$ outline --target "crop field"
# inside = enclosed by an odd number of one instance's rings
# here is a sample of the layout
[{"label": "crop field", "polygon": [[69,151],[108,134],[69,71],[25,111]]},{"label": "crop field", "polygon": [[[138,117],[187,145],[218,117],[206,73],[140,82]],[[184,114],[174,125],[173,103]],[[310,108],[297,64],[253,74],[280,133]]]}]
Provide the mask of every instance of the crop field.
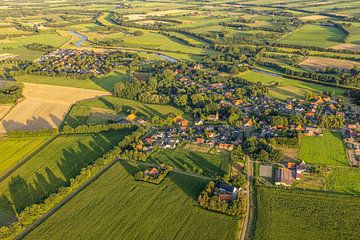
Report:
[{"label": "crop field", "polygon": [[172,173],[159,185],[153,185],[145,182],[135,181],[133,176],[139,169],[137,165],[122,161],[112,167],[103,175],[64,206],[28,235],[24,239],[48,239],[49,235],[53,239],[87,239],[91,238],[100,239],[207,239],[235,239],[238,223],[236,219],[221,214],[210,212],[199,207],[196,198],[206,184],[204,180],[180,174]]},{"label": "crop field", "polygon": [[283,38],[280,42],[287,44],[292,44],[308,46],[329,47],[340,43],[344,43],[346,37],[345,33],[337,28],[333,27],[316,25],[304,25],[304,26],[296,30]]},{"label": "crop field", "polygon": [[360,211],[360,198],[343,195],[327,194],[315,192],[301,191],[291,191],[278,189],[258,187],[257,198],[256,218],[253,239],[312,239],[326,240],[333,239],[356,239],[360,238],[357,223],[360,219],[358,214],[353,214]]},{"label": "crop field", "polygon": [[330,191],[343,192],[350,194],[360,195],[360,170],[357,168],[337,167],[333,167],[331,170],[330,174],[325,178],[325,183],[326,189]]},{"label": "crop field", "polygon": [[319,84],[299,81],[297,80],[285,78],[281,76],[274,74],[268,74],[260,72],[250,71],[244,72],[246,73],[241,73],[239,76],[251,82],[260,82],[264,84],[269,86],[269,95],[276,98],[283,100],[292,97],[303,98],[306,91],[312,91],[321,92],[325,91],[334,90],[336,94],[343,94],[344,90],[338,88],[325,86]]},{"label": "crop field", "polygon": [[3,133],[14,130],[30,130],[54,128],[58,128],[65,116],[71,105],[80,100],[92,98],[107,95],[110,93],[103,91],[89,90],[74,88],[39,84],[25,83],[25,87],[23,93],[25,100],[17,104],[0,122],[0,133]]},{"label": "crop field", "polygon": [[25,207],[43,200],[46,197],[57,190],[61,186],[68,184],[71,178],[77,176],[81,169],[91,163],[119,142],[129,132],[126,131],[122,132],[107,132],[99,134],[88,134],[61,136],[58,137],[52,142],[31,158],[8,177],[0,182],[0,191],[1,197],[0,206],[0,210],[7,212],[12,212],[9,202],[13,204],[17,211],[22,211]]},{"label": "crop field", "polygon": [[327,67],[333,67],[337,68],[341,70],[350,71],[353,67],[358,66],[360,66],[360,63],[358,62],[351,61],[347,60],[335,59],[331,58],[313,57],[309,57],[299,64],[299,65],[309,70],[314,71],[324,69]]},{"label": "crop field", "polygon": [[12,106],[10,105],[0,105],[0,119],[1,119],[11,110]]},{"label": "crop field", "polygon": [[201,171],[204,175],[211,176],[221,176],[229,173],[231,166],[230,156],[228,152],[212,153],[205,153],[196,151],[192,151],[179,147],[173,150],[169,149],[161,149],[157,152],[152,155],[150,161],[157,163],[167,163],[171,165],[176,169],[179,169],[184,171],[197,172]]},{"label": "crop field", "polygon": [[44,144],[47,141],[51,139],[51,137],[32,137],[30,138],[4,138],[0,139],[0,175],[2,175],[8,170],[15,166],[19,162],[23,160]]},{"label": "crop field", "polygon": [[298,158],[308,163],[318,164],[322,164],[338,166],[347,166],[348,162],[347,157],[345,151],[345,147],[342,141],[341,133],[339,132],[324,130],[324,136],[307,137],[303,137],[301,140],[300,150],[299,151]]}]

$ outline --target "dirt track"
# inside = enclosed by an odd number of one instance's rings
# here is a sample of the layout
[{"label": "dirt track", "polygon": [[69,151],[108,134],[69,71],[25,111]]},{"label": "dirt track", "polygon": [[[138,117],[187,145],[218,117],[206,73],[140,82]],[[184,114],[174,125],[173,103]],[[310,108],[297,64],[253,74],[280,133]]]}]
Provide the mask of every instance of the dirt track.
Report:
[{"label": "dirt track", "polygon": [[0,122],[0,133],[5,133],[14,130],[32,130],[50,128],[58,128],[61,123],[64,119],[71,105],[77,101],[106,95],[110,95],[110,93],[103,91],[91,90],[76,88],[39,84],[28,83],[24,83],[25,86],[23,94],[25,98],[22,102],[18,103]]}]

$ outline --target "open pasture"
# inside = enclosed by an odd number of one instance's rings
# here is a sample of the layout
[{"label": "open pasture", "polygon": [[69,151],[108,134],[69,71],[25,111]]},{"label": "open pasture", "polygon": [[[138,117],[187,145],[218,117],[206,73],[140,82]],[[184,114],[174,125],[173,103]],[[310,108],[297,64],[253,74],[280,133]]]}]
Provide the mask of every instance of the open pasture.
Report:
[{"label": "open pasture", "polygon": [[110,94],[104,91],[89,90],[74,88],[37,84],[29,83],[25,83],[25,87],[23,93],[25,100],[23,100],[14,107],[0,122],[0,133],[4,133],[15,130],[31,130],[53,128],[58,128],[65,116],[71,105],[77,101],[102,96]]},{"label": "open pasture", "polygon": [[341,132],[332,131],[324,130],[324,136],[316,136],[312,137],[308,136],[302,138],[301,141],[298,157],[301,160],[303,160],[308,163],[329,165],[342,166],[347,166],[348,162],[347,157],[345,151],[345,147],[342,141]]},{"label": "open pasture", "polygon": [[305,25],[300,28],[290,33],[280,40],[281,43],[299,45],[307,46],[328,47],[341,43],[345,43],[346,35],[343,31],[335,27],[328,26],[312,25]]},{"label": "open pasture", "polygon": [[261,82],[269,87],[269,95],[278,99],[283,100],[290,98],[303,98],[306,91],[310,91],[321,92],[325,91],[334,90],[336,94],[343,94],[344,90],[338,88],[325,86],[319,84],[300,81],[298,80],[286,78],[275,74],[260,72],[251,71],[247,71],[247,72],[239,74],[240,77],[245,79],[251,82]]},{"label": "open pasture", "polygon": [[166,179],[159,185],[155,185],[140,181],[135,181],[133,175],[140,169],[137,165],[124,161],[120,161],[107,171],[103,175],[50,217],[43,223],[29,234],[25,239],[46,239],[50,236],[54,239],[85,239],[89,238],[102,239],[218,239],[235,239],[239,224],[237,220],[231,217],[205,210],[199,207],[196,201],[198,195],[207,182],[201,179],[175,173],[170,173]]},{"label": "open pasture", "polygon": [[173,150],[171,149],[161,149],[157,152],[152,155],[150,161],[156,163],[166,163],[172,165],[175,169],[179,169],[184,171],[197,172],[201,171],[203,175],[212,176],[221,176],[229,173],[231,167],[231,163],[230,156],[228,152],[213,153],[207,153],[195,151],[191,151],[181,147],[179,147]]}]

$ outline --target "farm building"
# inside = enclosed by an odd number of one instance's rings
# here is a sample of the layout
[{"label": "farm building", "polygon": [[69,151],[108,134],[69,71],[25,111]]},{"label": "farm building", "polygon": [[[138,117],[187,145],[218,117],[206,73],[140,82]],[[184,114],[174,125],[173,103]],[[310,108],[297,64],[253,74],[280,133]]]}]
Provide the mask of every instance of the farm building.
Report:
[{"label": "farm building", "polygon": [[271,165],[261,164],[259,168],[259,176],[262,177],[272,178],[273,174],[273,166]]},{"label": "farm building", "polygon": [[281,169],[277,169],[275,175],[275,185],[280,186],[291,186],[293,180],[292,173],[293,171],[287,168],[279,168]]}]

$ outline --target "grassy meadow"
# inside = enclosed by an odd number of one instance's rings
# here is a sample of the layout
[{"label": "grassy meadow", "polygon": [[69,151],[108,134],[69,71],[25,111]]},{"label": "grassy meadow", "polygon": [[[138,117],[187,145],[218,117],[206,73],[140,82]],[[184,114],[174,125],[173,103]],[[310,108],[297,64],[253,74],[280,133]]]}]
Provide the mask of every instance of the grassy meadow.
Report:
[{"label": "grassy meadow", "polygon": [[8,177],[0,182],[0,195],[1,193],[0,208],[1,211],[11,212],[9,201],[13,204],[17,211],[21,211],[27,206],[41,201],[47,196],[54,192],[60,187],[69,183],[70,179],[78,175],[81,169],[91,163],[119,142],[128,132],[107,132],[99,134],[88,134],[61,136],[58,137],[52,142],[31,158]]},{"label": "grassy meadow", "polygon": [[[303,98],[306,91],[312,91],[321,92],[325,91],[334,90],[336,94],[340,95],[344,93],[344,90],[338,88],[326,86],[314,83],[305,82],[293,79],[286,78],[273,74],[268,74],[260,72],[248,71],[243,73],[239,74],[240,77],[245,79],[251,82],[261,82],[269,87],[269,96],[276,98],[280,100],[284,100],[288,98]],[[274,85],[278,83],[281,85]]]},{"label": "grassy meadow", "polygon": [[259,187],[257,194],[256,218],[253,235],[253,239],[270,239],[316,239],[320,240],[341,239],[356,239],[360,238],[357,223],[360,219],[358,214],[353,214],[360,211],[360,198],[343,195],[328,194],[316,192],[302,191],[291,191],[271,188]]},{"label": "grassy meadow", "polygon": [[296,30],[290,33],[280,40],[281,43],[307,46],[328,47],[341,43],[344,43],[347,36],[343,31],[335,27],[315,25],[309,25],[307,24]]},{"label": "grassy meadow", "polygon": [[331,170],[330,174],[327,175],[325,179],[325,185],[327,190],[331,191],[342,192],[350,194],[360,195],[360,171],[358,168],[346,167],[332,167]]},{"label": "grassy meadow", "polygon": [[341,133],[339,132],[324,130],[324,136],[304,137],[301,139],[301,143],[298,155],[298,158],[305,161],[307,163],[340,166],[347,166],[348,162],[346,154],[344,145],[342,141]]},{"label": "grassy meadow", "polygon": [[159,185],[155,185],[139,181],[135,181],[133,176],[139,169],[137,165],[124,161],[120,161],[106,172],[98,179],[51,216],[47,220],[25,237],[25,239],[48,239],[50,235],[52,239],[150,239],[235,239],[237,233],[238,223],[234,218],[202,209],[196,201],[198,195],[205,185],[206,181],[185,175],[170,173],[166,179]]},{"label": "grassy meadow", "polygon": [[199,172],[200,169],[203,174],[209,176],[221,176],[229,173],[231,166],[230,156],[228,152],[212,153],[206,153],[194,151],[191,151],[181,147],[179,147],[173,150],[167,149],[161,149],[154,153],[151,157],[150,161],[157,163],[167,163],[171,165],[176,169],[192,172]]},{"label": "grassy meadow", "polygon": [[122,82],[127,80],[128,76],[121,70],[117,70],[108,74],[99,76],[93,77],[89,79],[77,79],[62,77],[41,76],[39,75],[27,75],[17,76],[16,81],[25,82],[43,84],[80,88],[96,90],[103,90],[111,92],[113,91],[113,86],[118,82]]}]

